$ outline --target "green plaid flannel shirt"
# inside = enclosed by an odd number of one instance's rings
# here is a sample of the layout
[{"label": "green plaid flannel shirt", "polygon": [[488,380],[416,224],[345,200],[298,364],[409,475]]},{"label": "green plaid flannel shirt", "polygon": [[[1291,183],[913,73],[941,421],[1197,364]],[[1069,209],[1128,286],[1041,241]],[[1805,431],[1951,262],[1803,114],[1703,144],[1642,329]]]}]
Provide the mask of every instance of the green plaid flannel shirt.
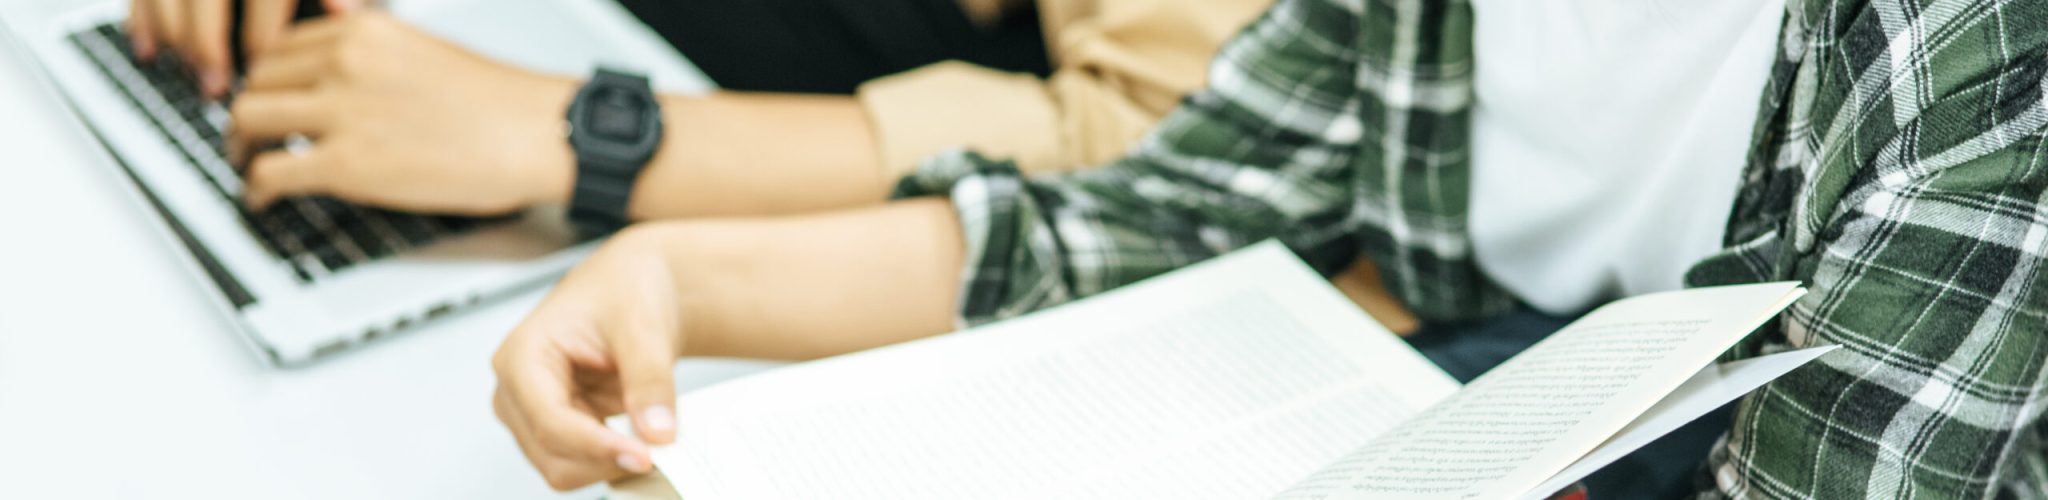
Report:
[{"label": "green plaid flannel shirt", "polygon": [[[1732,429],[1706,459],[1702,497],[1836,498],[2048,498],[2048,427],[2041,424],[2048,397],[2048,269],[2047,102],[2041,99],[2048,58],[2048,0],[1790,0],[1723,251],[1698,263],[1686,278],[1694,286],[1798,279],[1812,292],[1728,357],[1733,358],[1822,344],[1844,349],[1743,399]],[[897,196],[949,195],[958,209],[970,253],[959,313],[966,324],[1010,317],[1109,289],[1268,238],[1278,238],[1325,273],[1336,271],[1362,253],[1380,266],[1386,286],[1426,321],[1472,320],[1503,312],[1516,302],[1478,271],[1467,227],[1473,12],[1457,0],[1284,0],[1222,49],[1211,70],[1210,89],[1192,96],[1126,157],[1094,171],[1026,179],[1010,164],[962,152],[938,155],[902,181]]]}]

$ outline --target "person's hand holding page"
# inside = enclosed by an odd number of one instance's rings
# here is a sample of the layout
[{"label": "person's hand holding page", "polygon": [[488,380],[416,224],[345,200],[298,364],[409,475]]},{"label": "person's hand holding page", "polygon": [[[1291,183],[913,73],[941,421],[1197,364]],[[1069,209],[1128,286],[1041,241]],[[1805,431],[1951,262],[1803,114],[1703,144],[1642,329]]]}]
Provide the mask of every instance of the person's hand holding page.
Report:
[{"label": "person's hand holding page", "polygon": [[294,27],[264,58],[252,66],[244,93],[237,97],[232,110],[234,156],[245,156],[251,146],[296,135],[314,138],[311,147],[272,151],[255,156],[247,165],[246,203],[258,210],[285,196],[323,194],[361,203],[410,211],[485,215],[507,212],[537,203],[566,201],[573,185],[574,157],[565,138],[563,115],[576,90],[576,81],[540,75],[494,62],[409,26],[381,11],[364,11],[355,15],[311,21]]},{"label": "person's hand holding page", "polygon": [[[127,28],[138,57],[147,60],[156,56],[160,49],[174,50],[191,65],[203,91],[210,97],[218,97],[226,93],[232,81],[233,59],[229,37],[241,35],[245,56],[262,53],[273,46],[291,24],[298,0],[132,0]],[[322,0],[321,5],[330,13],[345,13],[362,6],[365,0]],[[231,33],[233,1],[243,1],[242,34]]]},{"label": "person's hand holding page", "polygon": [[[681,355],[791,360],[815,359],[881,347],[951,331],[964,253],[960,246],[959,224],[946,200],[927,198],[816,216],[639,223],[613,236],[560,281],[504,341],[493,361],[499,384],[493,400],[497,413],[529,459],[554,488],[567,489],[650,469],[649,446],[673,442],[679,429],[672,366]],[[601,417],[628,413],[638,440],[604,426]]]},{"label": "person's hand holding page", "polygon": [[[516,438],[523,452],[554,489],[565,490],[652,469],[648,445],[669,443],[675,436],[674,389],[671,368],[682,347],[683,320],[673,276],[657,242],[644,232],[627,231],[620,233],[557,284],[553,292],[504,342],[492,360],[499,380],[493,403],[498,417]],[[639,441],[615,432],[600,423],[604,415],[630,413]]]}]

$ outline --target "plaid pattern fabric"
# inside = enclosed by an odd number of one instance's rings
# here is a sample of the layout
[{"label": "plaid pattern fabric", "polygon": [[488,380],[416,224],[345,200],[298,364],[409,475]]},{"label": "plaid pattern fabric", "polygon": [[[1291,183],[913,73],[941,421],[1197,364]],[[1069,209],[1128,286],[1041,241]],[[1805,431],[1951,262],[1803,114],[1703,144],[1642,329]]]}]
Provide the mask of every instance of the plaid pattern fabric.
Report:
[{"label": "plaid pattern fabric", "polygon": [[1769,328],[1729,354],[1731,358],[1804,346],[1838,344],[1844,349],[1743,399],[1733,429],[1713,453],[1711,470],[1718,496],[1791,498],[2048,498],[2048,458],[2042,423],[2048,343],[2048,277],[2048,162],[2042,157],[2048,108],[2041,95],[2048,67],[2048,1],[1789,1],[1779,59],[1766,94],[1743,188],[1728,230],[1727,250],[1693,268],[1687,283],[1698,286],[1784,279],[1804,280],[1812,291]]},{"label": "plaid pattern fabric", "polygon": [[1005,318],[1119,286],[1268,238],[1279,238],[1319,269],[1335,272],[1364,252],[1380,263],[1388,285],[1422,318],[1444,319],[1483,316],[1509,310],[1513,299],[1485,279],[1472,259],[1466,231],[1466,152],[1471,94],[1470,11],[1462,2],[1418,3],[1283,1],[1222,48],[1210,71],[1210,90],[1192,96],[1126,157],[1103,168],[1024,182],[1010,165],[963,152],[939,155],[903,180],[897,195],[950,194],[962,217],[974,266],[963,295],[962,316],[969,324]]},{"label": "plaid pattern fabric", "polygon": [[[2048,0],[1790,0],[1723,252],[1697,263],[1686,278],[1694,286],[1785,280],[1803,280],[1812,292],[1728,357],[1831,344],[1845,347],[1742,400],[1733,429],[1708,459],[1700,496],[1788,498],[2048,498],[2048,397],[2048,272],[2041,268],[2048,255],[2048,102],[2041,98],[2048,63]],[[1193,96],[1127,157],[1095,171],[1024,180],[1009,165],[961,151],[935,157],[900,183],[897,196],[949,195],[967,232],[970,261],[959,310],[965,324],[1010,317],[1115,287],[1267,238],[1279,238],[1319,269],[1332,273],[1362,252],[1380,266],[1388,287],[1421,318],[1443,321],[1480,319],[1504,311],[1514,300],[1486,279],[1474,264],[1466,222],[1471,64],[1471,6],[1456,0],[1284,0],[1222,50],[1211,69],[1211,89]]]}]

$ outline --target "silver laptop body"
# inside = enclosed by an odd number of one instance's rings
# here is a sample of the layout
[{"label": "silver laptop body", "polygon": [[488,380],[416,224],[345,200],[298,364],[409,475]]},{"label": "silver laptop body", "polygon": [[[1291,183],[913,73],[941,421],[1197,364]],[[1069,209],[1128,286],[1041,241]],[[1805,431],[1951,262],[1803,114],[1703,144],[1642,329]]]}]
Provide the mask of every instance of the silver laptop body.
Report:
[{"label": "silver laptop body", "polygon": [[[546,282],[564,272],[597,243],[577,241],[557,208],[541,208],[506,217],[479,219],[395,213],[318,198],[291,199],[262,214],[246,214],[239,206],[240,180],[218,152],[220,130],[226,130],[226,110],[187,95],[159,66],[134,65],[119,31],[127,0],[22,0],[0,15],[115,160],[108,165],[158,217],[208,288],[254,350],[272,365],[299,365]],[[588,75],[598,63],[647,72],[664,92],[694,92],[709,89],[709,81],[611,0],[393,0],[386,3],[397,16],[496,59],[552,74]]]}]

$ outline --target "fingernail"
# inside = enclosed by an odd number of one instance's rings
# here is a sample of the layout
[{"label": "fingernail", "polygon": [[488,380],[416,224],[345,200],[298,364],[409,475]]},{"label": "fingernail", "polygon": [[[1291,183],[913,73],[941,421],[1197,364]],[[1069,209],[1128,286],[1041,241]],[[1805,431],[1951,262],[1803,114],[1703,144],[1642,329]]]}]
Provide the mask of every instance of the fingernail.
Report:
[{"label": "fingernail", "polygon": [[138,60],[145,61],[155,56],[156,49],[156,45],[153,39],[141,37],[131,37],[131,45]]},{"label": "fingernail", "polygon": [[649,465],[638,457],[631,454],[621,454],[616,457],[616,462],[619,467],[630,472],[643,473],[648,471]]},{"label": "fingernail", "polygon": [[218,96],[224,94],[228,86],[228,77],[224,70],[214,69],[203,71],[201,77],[201,83],[204,91],[210,96]]},{"label": "fingernail", "polygon": [[665,405],[656,405],[643,410],[641,416],[642,423],[647,426],[647,430],[657,432],[666,432],[672,430],[675,424],[673,411]]}]

